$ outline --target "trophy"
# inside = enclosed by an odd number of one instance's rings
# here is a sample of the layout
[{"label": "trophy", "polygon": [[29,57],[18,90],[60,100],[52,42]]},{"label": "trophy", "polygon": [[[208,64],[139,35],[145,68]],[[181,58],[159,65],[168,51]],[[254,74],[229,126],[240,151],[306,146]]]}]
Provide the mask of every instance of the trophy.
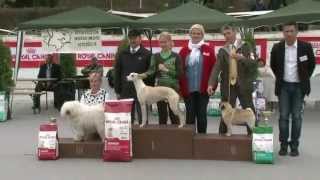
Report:
[{"label": "trophy", "polygon": [[269,120],[270,116],[274,113],[271,111],[261,111],[262,115],[264,118],[263,123],[264,125],[268,125],[269,124]]}]

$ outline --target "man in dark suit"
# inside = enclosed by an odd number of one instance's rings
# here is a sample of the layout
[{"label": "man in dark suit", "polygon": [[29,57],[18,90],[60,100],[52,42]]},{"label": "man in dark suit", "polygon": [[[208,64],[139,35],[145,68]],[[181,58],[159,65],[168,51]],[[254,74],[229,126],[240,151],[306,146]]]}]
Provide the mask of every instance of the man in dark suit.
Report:
[{"label": "man in dark suit", "polygon": [[[114,71],[114,84],[115,92],[119,95],[120,99],[129,98],[134,98],[135,102],[133,106],[131,115],[132,117],[132,122],[134,122],[135,116],[135,109],[137,109],[139,123],[141,123],[142,117],[140,106],[139,102],[138,102],[135,88],[132,82],[127,81],[126,76],[133,72],[139,73],[143,73],[147,71],[149,67],[151,59],[151,52],[142,46],[141,41],[142,43],[141,31],[134,29],[128,33],[129,41],[129,45],[127,48],[120,52],[116,59]],[[154,85],[154,81],[153,78],[148,78],[143,81],[148,85]]]},{"label": "man in dark suit", "polygon": [[[54,93],[54,104],[56,108],[57,106],[55,88],[57,85],[58,79],[59,81],[60,80],[62,76],[61,69],[60,65],[54,63],[53,61],[53,57],[50,53],[47,57],[45,64],[41,65],[39,70],[38,77],[39,78],[56,78],[57,80],[55,81],[49,81],[47,82],[43,81],[39,81],[36,86],[35,91],[35,92],[48,91],[53,91]],[[35,95],[34,98],[34,104],[33,108],[34,110],[37,109],[40,111],[40,95]]]},{"label": "man in dark suit", "polygon": [[[276,78],[275,93],[279,100],[279,109],[280,113],[279,122],[279,139],[281,147],[279,153],[279,155],[283,156],[288,154],[288,146],[290,146],[291,151],[290,156],[298,156],[299,154],[298,148],[299,144],[299,139],[301,132],[303,105],[305,95],[309,95],[310,91],[310,79],[315,67],[315,58],[311,44],[303,41],[297,40],[297,35],[298,31],[296,23],[291,23],[283,24],[283,32],[284,40],[274,45],[272,49],[270,62],[272,70]],[[291,114],[291,121],[292,119],[291,132],[291,141],[288,143],[289,135],[289,118]]]}]

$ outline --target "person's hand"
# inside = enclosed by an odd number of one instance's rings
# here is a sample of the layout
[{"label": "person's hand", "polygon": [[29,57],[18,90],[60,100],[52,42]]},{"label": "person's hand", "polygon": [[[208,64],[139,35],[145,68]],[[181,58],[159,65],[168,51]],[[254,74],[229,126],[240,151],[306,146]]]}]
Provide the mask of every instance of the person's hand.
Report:
[{"label": "person's hand", "polygon": [[234,59],[239,60],[244,58],[244,56],[242,54],[238,53],[231,53],[231,55],[230,55],[232,59]]},{"label": "person's hand", "polygon": [[168,72],[169,71],[166,67],[165,65],[161,64],[159,64],[158,67],[160,71]]},{"label": "person's hand", "polygon": [[215,92],[213,88],[213,86],[209,85],[207,89],[207,93],[210,95],[213,95]]}]

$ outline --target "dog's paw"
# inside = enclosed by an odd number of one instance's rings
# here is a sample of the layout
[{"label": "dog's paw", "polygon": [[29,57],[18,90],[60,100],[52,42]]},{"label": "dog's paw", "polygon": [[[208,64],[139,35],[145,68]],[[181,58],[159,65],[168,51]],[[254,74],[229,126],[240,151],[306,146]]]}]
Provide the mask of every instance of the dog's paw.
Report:
[{"label": "dog's paw", "polygon": [[229,137],[230,135],[231,137],[231,133],[226,133],[225,135]]},{"label": "dog's paw", "polygon": [[77,142],[82,141],[84,140],[84,137],[82,136],[77,135],[74,137],[73,138],[74,141],[79,141]]},{"label": "dog's paw", "polygon": [[140,124],[140,128],[145,127],[145,124]]},{"label": "dog's paw", "polygon": [[83,138],[74,137],[73,140],[79,142],[83,141]]},{"label": "dog's paw", "polygon": [[177,127],[180,128],[184,127],[185,124],[182,123]]}]

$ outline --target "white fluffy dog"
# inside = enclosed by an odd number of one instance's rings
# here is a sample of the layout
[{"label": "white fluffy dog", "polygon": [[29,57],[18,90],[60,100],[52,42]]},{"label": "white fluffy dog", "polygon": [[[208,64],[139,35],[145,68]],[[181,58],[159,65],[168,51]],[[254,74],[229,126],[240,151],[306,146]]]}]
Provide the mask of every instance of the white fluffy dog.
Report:
[{"label": "white fluffy dog", "polygon": [[104,141],[105,133],[105,127],[104,123],[105,121],[104,108],[102,104],[99,105],[89,106],[78,101],[69,101],[64,103],[61,109],[61,116],[65,118],[70,121],[75,134],[74,135],[74,140],[77,141],[81,141],[90,139],[94,134],[98,133],[102,141],[103,139]]},{"label": "white fluffy dog", "polygon": [[232,125],[236,125],[247,124],[251,131],[252,131],[253,127],[254,127],[256,118],[254,113],[252,109],[250,108],[242,109],[232,108],[232,106],[227,102],[221,102],[220,104],[220,108],[222,112],[222,119],[226,125],[227,127],[227,131],[226,136],[231,136],[232,132]]},{"label": "white fluffy dog", "polygon": [[137,73],[131,73],[127,76],[127,80],[133,82],[137,93],[137,97],[141,107],[142,115],[142,124],[139,126],[142,127],[146,124],[147,114],[147,112],[146,105],[150,105],[159,101],[166,101],[168,102],[170,107],[174,114],[178,116],[180,120],[180,123],[179,128],[184,126],[185,122],[183,114],[180,110],[179,107],[179,102],[180,96],[172,88],[160,86],[153,87],[145,85],[142,79],[144,75],[140,75]]}]

